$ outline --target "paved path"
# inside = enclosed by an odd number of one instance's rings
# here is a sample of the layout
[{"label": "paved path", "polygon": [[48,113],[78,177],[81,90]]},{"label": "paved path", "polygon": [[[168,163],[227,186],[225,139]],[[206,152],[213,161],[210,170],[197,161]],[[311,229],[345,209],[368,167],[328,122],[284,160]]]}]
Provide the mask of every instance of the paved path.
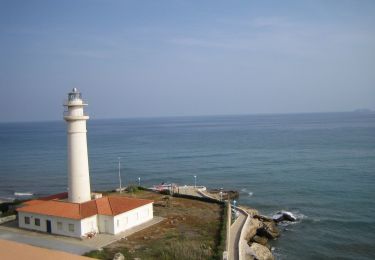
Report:
[{"label": "paved path", "polygon": [[240,211],[237,211],[239,214],[238,218],[232,224],[230,228],[230,235],[229,248],[230,246],[229,255],[229,260],[238,260],[239,258],[239,247],[238,249],[239,244],[240,234],[243,226],[246,220],[247,216]]},{"label": "paved path", "polygon": [[198,194],[197,188],[194,188],[194,186],[180,186],[178,190],[179,192],[179,194],[190,195],[190,196],[203,197],[199,192]]},{"label": "paved path", "polygon": [[114,242],[122,238],[129,236],[134,233],[161,222],[165,218],[154,216],[152,220],[123,232],[116,235],[104,234],[99,234],[91,239],[82,239],[60,236],[21,229],[17,227],[15,222],[5,225],[0,225],[0,239],[3,239],[45,248],[81,255],[89,251],[98,249]]}]

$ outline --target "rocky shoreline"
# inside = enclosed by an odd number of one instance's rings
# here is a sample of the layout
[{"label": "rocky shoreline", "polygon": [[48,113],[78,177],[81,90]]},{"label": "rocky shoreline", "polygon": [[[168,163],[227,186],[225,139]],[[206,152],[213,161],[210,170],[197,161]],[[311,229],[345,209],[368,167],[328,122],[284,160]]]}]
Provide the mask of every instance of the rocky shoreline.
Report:
[{"label": "rocky shoreline", "polygon": [[257,210],[245,207],[241,207],[250,215],[250,220],[248,223],[246,228],[247,232],[245,238],[247,242],[244,249],[246,254],[245,255],[245,260],[274,260],[275,258],[272,252],[271,247],[268,242],[276,239],[280,236],[280,232],[277,223],[284,221],[295,221],[296,219],[291,213],[287,212],[279,212],[272,218],[267,217],[259,214]]}]

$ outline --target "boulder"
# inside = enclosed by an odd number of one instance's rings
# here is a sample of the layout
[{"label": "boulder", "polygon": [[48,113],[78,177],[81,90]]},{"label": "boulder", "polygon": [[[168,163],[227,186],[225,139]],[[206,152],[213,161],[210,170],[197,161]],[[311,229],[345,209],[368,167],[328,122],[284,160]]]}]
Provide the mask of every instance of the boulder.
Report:
[{"label": "boulder", "polygon": [[261,260],[274,260],[274,257],[271,252],[268,248],[258,243],[254,242],[255,243],[252,243],[250,247],[246,253],[252,256],[256,259]]},{"label": "boulder", "polygon": [[119,252],[115,254],[113,258],[113,260],[125,260],[125,258],[123,254]]},{"label": "boulder", "polygon": [[249,223],[249,225],[246,230],[247,230],[247,234],[245,236],[246,241],[250,241],[256,234],[258,229],[262,227],[263,226],[261,222],[257,219],[252,218]]},{"label": "boulder", "polygon": [[272,219],[277,223],[283,221],[289,221],[293,222],[297,220],[297,217],[293,215],[293,213],[286,211],[280,211],[275,214]]},{"label": "boulder", "polygon": [[252,240],[250,241],[258,243],[265,246],[267,245],[268,239],[265,237],[263,237],[256,235],[252,238]]},{"label": "boulder", "polygon": [[257,229],[256,233],[258,236],[265,237],[269,239],[276,239],[280,234],[279,230],[276,225],[273,221],[264,221],[261,227]]}]

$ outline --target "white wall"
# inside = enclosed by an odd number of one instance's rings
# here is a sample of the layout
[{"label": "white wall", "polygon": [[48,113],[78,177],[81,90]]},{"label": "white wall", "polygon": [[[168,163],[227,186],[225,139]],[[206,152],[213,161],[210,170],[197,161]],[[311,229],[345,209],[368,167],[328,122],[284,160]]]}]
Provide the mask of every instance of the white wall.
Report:
[{"label": "white wall", "polygon": [[116,234],[122,232],[135,226],[139,225],[148,221],[152,219],[153,217],[153,208],[152,203],[145,205],[127,212],[114,216],[114,234]]},{"label": "white wall", "polygon": [[98,223],[98,215],[94,215],[94,216],[89,217],[81,220],[80,225],[81,223],[81,236],[83,236],[87,234],[88,233],[94,232],[97,233],[99,232]]},{"label": "white wall", "polygon": [[114,234],[114,227],[113,216],[102,215],[98,215],[98,225],[100,233],[105,233]]},{"label": "white wall", "polygon": [[[51,221],[51,233],[56,234],[74,237],[81,237],[82,233],[81,232],[82,228],[81,227],[81,220],[69,219],[65,218],[42,215],[31,213],[22,212],[18,212],[18,219],[19,227],[22,228],[34,230],[43,232],[47,232],[47,226],[46,221],[49,220]],[[35,226],[35,218],[40,218],[40,226]],[[30,224],[25,224],[25,218],[26,216],[30,217]],[[74,224],[74,231],[69,231],[69,224]],[[58,222],[62,223],[61,229],[58,228]]]}]

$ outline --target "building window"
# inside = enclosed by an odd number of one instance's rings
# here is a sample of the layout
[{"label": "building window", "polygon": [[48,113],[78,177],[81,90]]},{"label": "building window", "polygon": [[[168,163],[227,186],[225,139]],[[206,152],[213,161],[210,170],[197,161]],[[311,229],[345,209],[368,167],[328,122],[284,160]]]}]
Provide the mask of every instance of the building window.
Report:
[{"label": "building window", "polygon": [[57,228],[58,230],[62,230],[62,226],[63,228],[62,223],[63,222],[57,222]]},{"label": "building window", "polygon": [[74,224],[69,224],[69,230],[70,232],[74,232]]},{"label": "building window", "polygon": [[25,224],[30,224],[30,217],[24,217],[24,220]]},{"label": "building window", "polygon": [[35,224],[35,226],[40,226],[40,219],[39,218],[35,218],[34,222]]}]

